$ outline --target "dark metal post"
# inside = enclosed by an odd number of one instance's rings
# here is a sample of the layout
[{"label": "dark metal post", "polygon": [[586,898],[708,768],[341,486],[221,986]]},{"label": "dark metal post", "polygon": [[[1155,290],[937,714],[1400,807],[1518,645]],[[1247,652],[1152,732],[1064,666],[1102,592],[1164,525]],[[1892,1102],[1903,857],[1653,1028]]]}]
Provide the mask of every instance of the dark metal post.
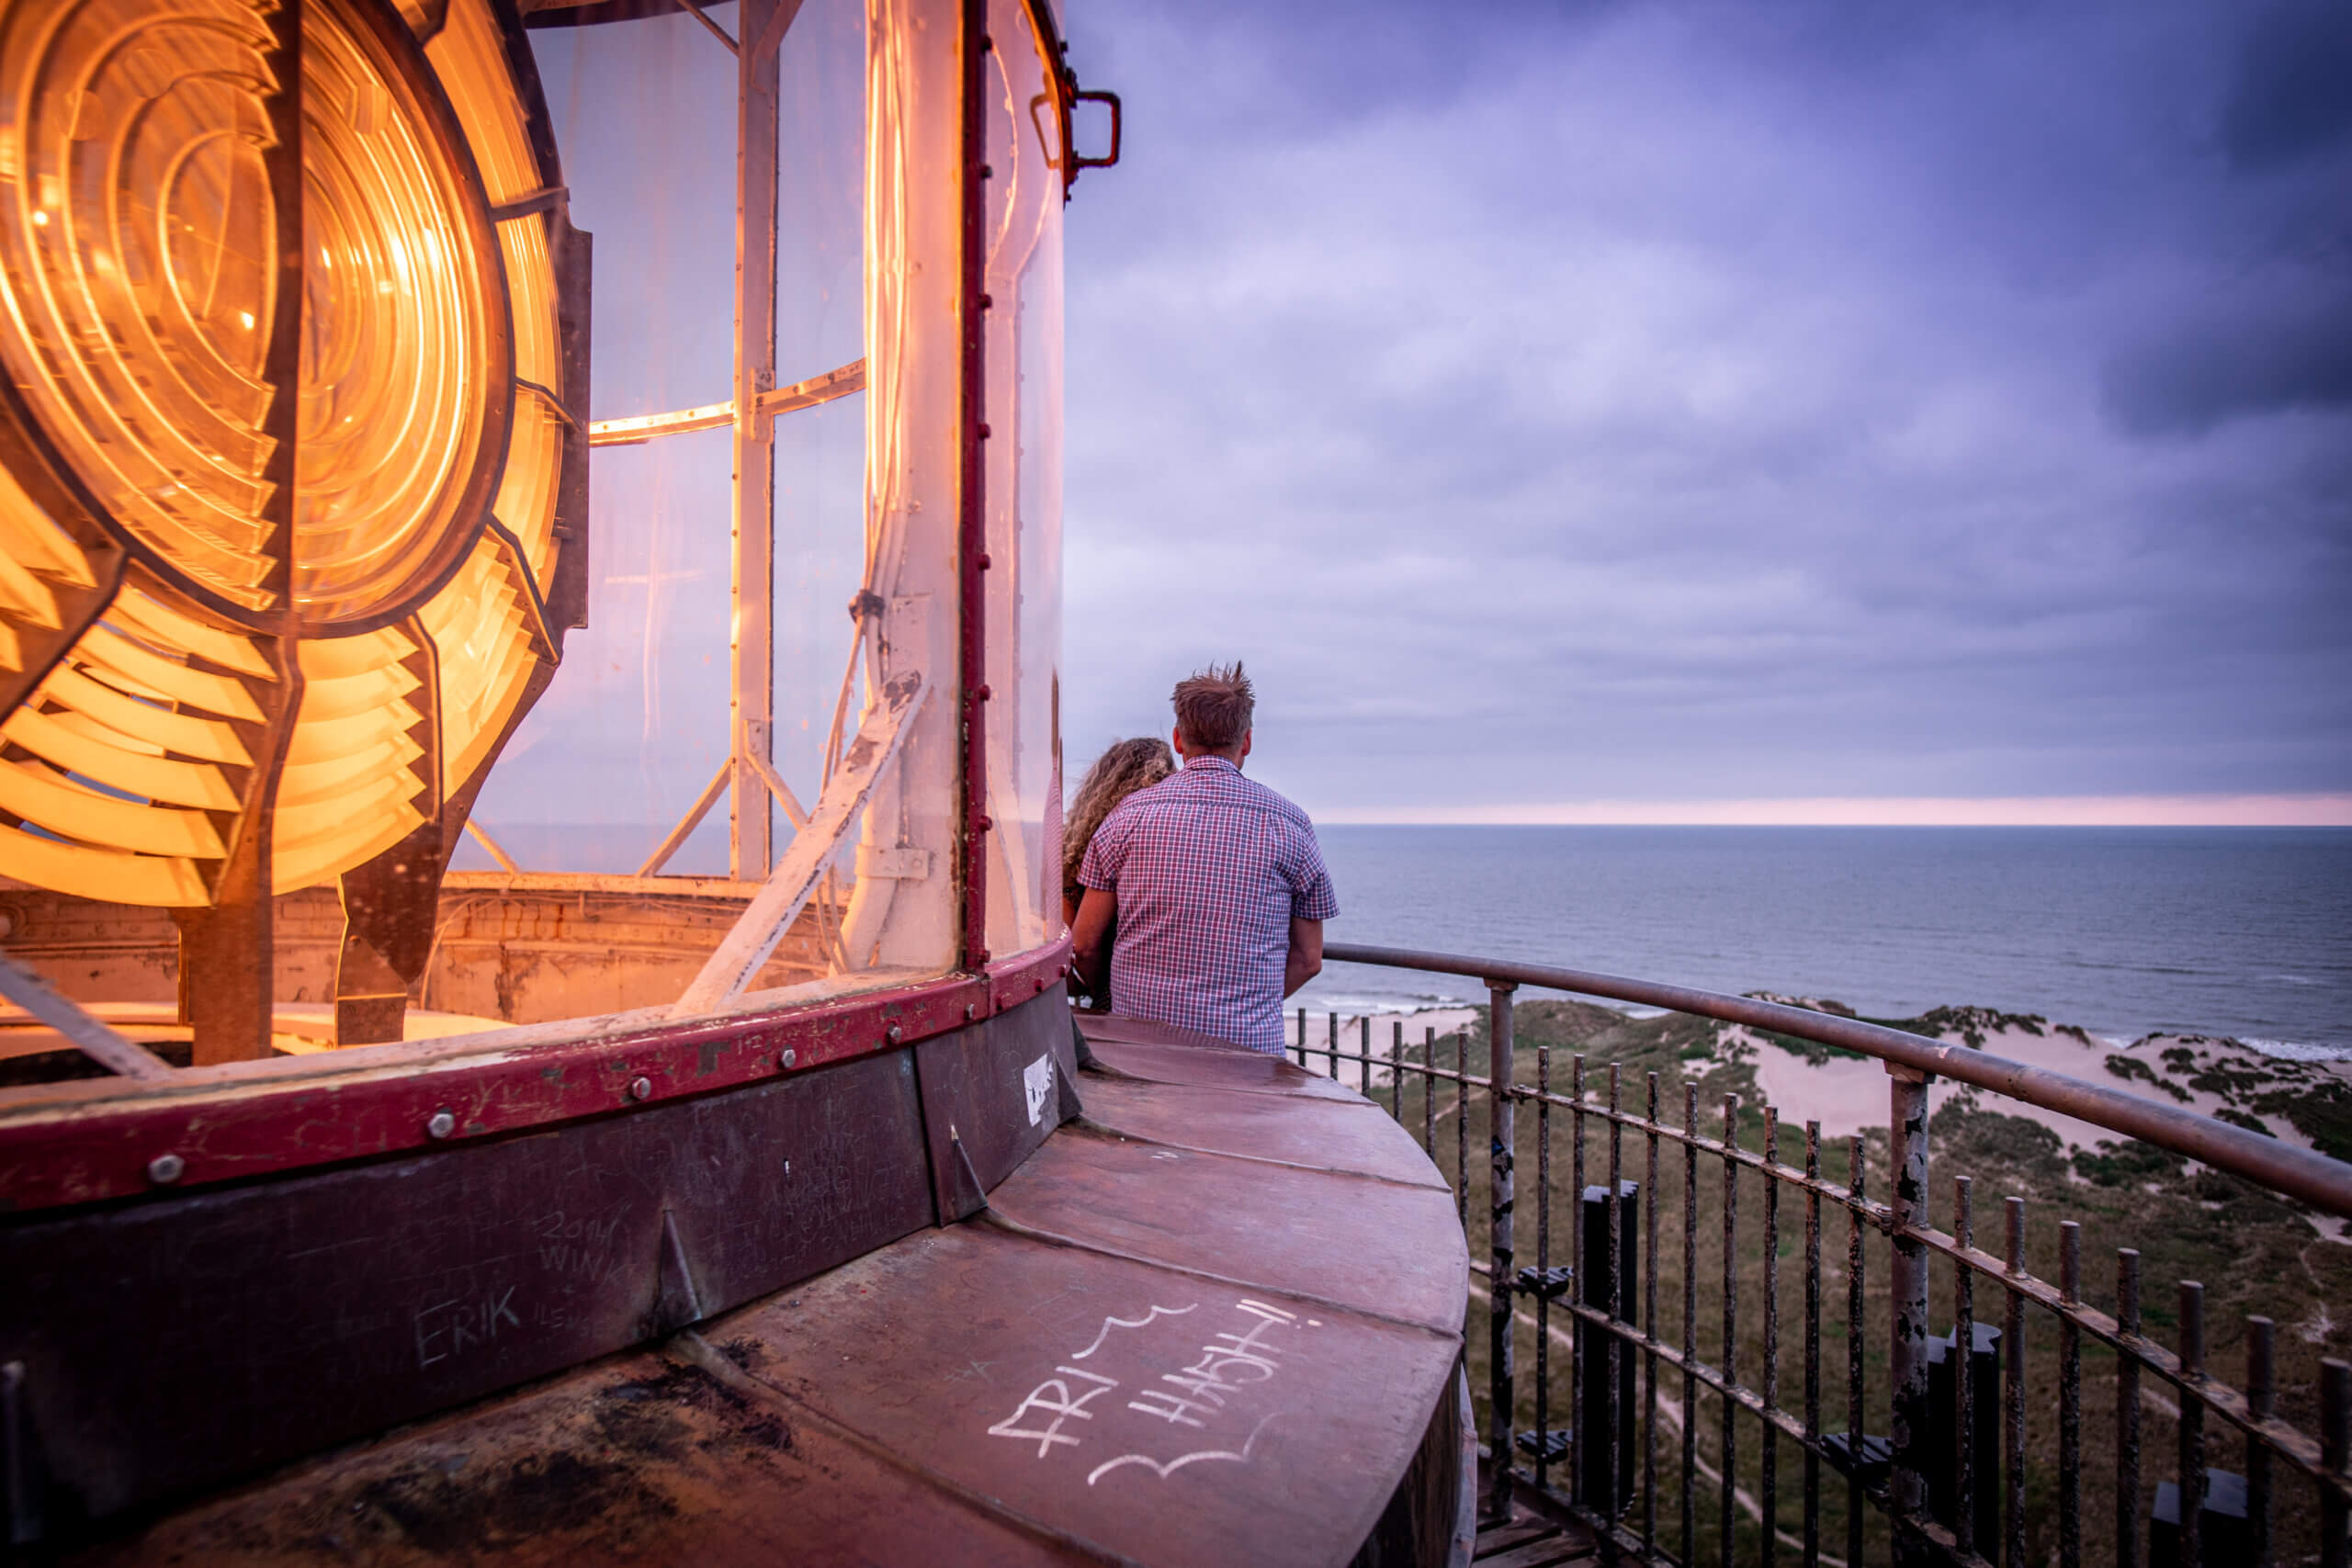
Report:
[{"label": "dark metal post", "polygon": [[1928,1447],[1928,1272],[1927,1249],[1917,1234],[1928,1224],[1928,1075],[1890,1063],[1892,1257],[1890,1270],[1891,1324],[1890,1366],[1893,1395],[1889,1489],[1897,1562],[1909,1562],[1919,1556],[1919,1539],[1908,1526],[1927,1509],[1927,1480],[1919,1466]]},{"label": "dark metal post", "polygon": [[[2071,1316],[2062,1316],[2060,1325],[2059,1439],[2059,1552],[2062,1568],[2076,1568],[2081,1559],[2080,1476],[2081,1412],[2080,1329]],[[2059,1291],[2062,1303],[2070,1306],[2081,1303],[2079,1224],[2069,1221],[2060,1223]]]},{"label": "dark metal post", "polygon": [[2352,1568],[2352,1505],[2347,1505],[2343,1483],[2352,1478],[2352,1363],[2332,1358],[2321,1361],[2321,1435],[2323,1469],[2334,1482],[2321,1481],[2321,1568]]},{"label": "dark metal post", "polygon": [[[2261,1439],[2250,1437],[2246,1443],[2246,1469],[2252,1568],[2270,1568],[2273,1553],[2270,1447]],[[2246,1390],[2248,1411],[2257,1421],[2267,1421],[2275,1414],[2274,1322],[2265,1315],[2249,1315],[2246,1320],[2247,1376]]]},{"label": "dark metal post", "polygon": [[1490,984],[1490,1450],[1492,1463],[1487,1511],[1490,1517],[1508,1517],[1510,1505],[1510,1468],[1513,1450],[1513,1373],[1511,1298],[1514,1280],[1513,1197],[1513,1072],[1512,983]]},{"label": "dark metal post", "polygon": [[[2004,1425],[2007,1486],[2004,1519],[2006,1568],[2026,1568],[2025,1503],[2025,1325],[2023,1294],[2013,1286],[2008,1290],[2004,1337],[2007,1349]],[[2006,1200],[2007,1228],[2005,1263],[2007,1275],[2012,1281],[2026,1278],[2024,1201],[2012,1195]]]},{"label": "dark metal post", "polygon": [[1392,1023],[1392,1039],[1389,1055],[1391,1077],[1392,1117],[1401,1124],[1404,1117],[1402,1065],[1404,1045],[1402,1021]]},{"label": "dark metal post", "polygon": [[2182,1568],[2199,1568],[2203,1561],[2202,1522],[2206,1488],[2202,1399],[2193,1391],[2204,1373],[2203,1288],[2200,1282],[2183,1280],[2177,1285],[2179,1317],[2180,1403],[2181,1412],[2177,1424],[2179,1512],[2179,1562]]},{"label": "dark metal post", "polygon": [[[2119,1346],[2116,1405],[2117,1432],[2116,1538],[2113,1560],[2118,1568],[2138,1568],[2141,1437],[2139,1379],[2141,1365],[2137,1346]],[[2136,1339],[2141,1330],[2141,1256],[2137,1249],[2122,1248],[2118,1251],[2118,1324],[2120,1334]],[[2079,1366],[2073,1372],[2075,1404],[2079,1410]],[[2079,1291],[2066,1291],[2068,1300],[2079,1300]]]},{"label": "dark metal post", "polygon": [[[1590,1322],[1577,1322],[1575,1336],[1579,1373],[1576,1458],[1577,1499],[1611,1519],[1624,1513],[1632,1498],[1634,1365],[1613,1331]],[[1598,1184],[1581,1189],[1578,1224],[1583,1234],[1586,1270],[1577,1282],[1579,1300],[1619,1322],[1632,1323],[1637,1303],[1634,1279],[1638,1186],[1621,1179],[1617,1185],[1617,1208],[1612,1215],[1607,1188]],[[1620,1246],[1611,1247],[1612,1224]]]},{"label": "dark metal post", "polygon": [[1848,1425],[1849,1461],[1846,1468],[1847,1560],[1850,1565],[1862,1562],[1864,1517],[1861,1456],[1865,1450],[1865,1359],[1862,1347],[1866,1308],[1865,1274],[1866,1266],[1864,1220],[1860,1205],[1866,1200],[1866,1140],[1858,1133],[1849,1140],[1849,1180],[1854,1206],[1849,1208],[1848,1297],[1845,1343],[1848,1378]]}]

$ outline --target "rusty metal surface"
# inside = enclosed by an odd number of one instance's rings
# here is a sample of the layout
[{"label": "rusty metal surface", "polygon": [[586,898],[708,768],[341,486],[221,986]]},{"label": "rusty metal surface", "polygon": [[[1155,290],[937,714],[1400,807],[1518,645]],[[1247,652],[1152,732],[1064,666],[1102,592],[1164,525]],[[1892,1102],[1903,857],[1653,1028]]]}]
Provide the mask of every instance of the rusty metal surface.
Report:
[{"label": "rusty metal surface", "polygon": [[[1318,1138],[1343,1169],[1310,1169],[1066,1126],[989,1195],[989,1216],[931,1230],[918,1111],[912,1051],[656,1111],[349,1171],[119,1211],[129,1230],[80,1228],[81,1252],[48,1259],[40,1292],[81,1288],[96,1318],[70,1362],[45,1343],[29,1359],[40,1434],[70,1469],[96,1421],[145,1495],[261,1461],[252,1441],[262,1404],[288,1444],[320,1445],[327,1409],[378,1428],[398,1419],[399,1390],[502,1356],[504,1382],[584,1354],[589,1327],[637,1337],[701,1321],[652,1351],[632,1349],[180,1511],[80,1561],[265,1562],[1346,1562],[1371,1531],[1419,1540],[1427,1513],[1453,1514],[1454,1490],[1412,1469],[1449,1438],[1467,1271],[1460,1228],[1442,1186],[1398,1179],[1421,1158],[1402,1129],[1366,1108],[1262,1092],[1082,1079],[1079,1092],[1182,1115],[1206,1141],[1259,1148]],[[960,1058],[927,1051],[922,1092],[1020,1125],[972,1142],[983,1163],[1010,1156],[1028,1135],[1027,1090],[989,1077],[1046,1040],[1020,1025],[1069,1027],[1057,996],[973,1032]],[[725,1314],[748,1265],[796,1243],[864,1254]],[[143,1392],[94,1354],[146,1332],[188,1364],[166,1388]],[[836,1149],[801,1191],[808,1155],[781,1165],[797,1126]],[[853,1242],[842,1218],[863,1207],[901,1240]],[[179,1314],[135,1325],[122,1314],[170,1285]],[[883,1106],[858,1111],[853,1079],[896,1073]],[[101,1288],[128,1266],[151,1271],[109,1314]],[[271,1224],[202,1222],[266,1201]],[[570,1204],[552,1224],[542,1178]],[[1059,1097],[1040,1110],[1039,1137],[1061,1113]],[[69,1226],[19,1226],[2,1245]]]},{"label": "rusty metal surface", "polygon": [[1063,1121],[1064,1090],[1077,1065],[1066,1002],[1058,991],[972,1028],[922,1043],[913,1053],[935,1204],[943,1220],[963,1219],[980,1206],[984,1194],[1015,1170]]},{"label": "rusty metal surface", "polygon": [[993,1013],[992,990],[1046,1006],[1036,979],[1057,976],[1068,964],[1068,938],[1003,963],[987,976],[916,980],[809,1004],[760,1007],[680,1022],[642,1012],[572,1021],[424,1043],[377,1046],[181,1071],[156,1087],[109,1079],[46,1084],[0,1093],[0,1216],[153,1192],[152,1162],[166,1153],[180,1158],[179,1189],[436,1146],[429,1129],[437,1111],[450,1111],[460,1141],[620,1111],[639,1113],[675,1098],[718,1092],[947,1033]]},{"label": "rusty metal surface", "polygon": [[1368,1101],[1351,1105],[1306,1098],[1248,1094],[1187,1085],[1091,1075],[1082,1080],[1085,1123],[1119,1135],[1183,1148],[1354,1173],[1451,1194],[1445,1180],[1418,1146],[1396,1136],[1396,1125]]},{"label": "rusty metal surface", "polygon": [[0,1350],[24,1366],[34,1426],[59,1495],[52,1514],[101,1516],[231,1479],[614,1351],[838,1263],[933,1222],[910,1057],[902,1051],[814,1074],[543,1134],[0,1229]]},{"label": "rusty metal surface", "polygon": [[1068,1128],[990,1195],[990,1215],[1035,1234],[1209,1274],[1260,1289],[1293,1292],[1453,1336],[1461,1331],[1466,1300],[1467,1263],[1451,1199],[1442,1191],[1172,1149]]},{"label": "rusty metal surface", "polygon": [[[1450,1392],[1459,1337],[1381,1320],[1276,1291],[1204,1280],[1147,1262],[1054,1247],[976,1224],[920,1235],[708,1327],[705,1337],[736,1353],[755,1382],[867,1435],[909,1461],[1119,1557],[1166,1564],[1346,1562],[1375,1523]],[[1377,1221],[1372,1214],[1335,1214],[1330,1228],[1361,1241]],[[1181,1175],[1164,1185],[1171,1202],[1195,1197]],[[1262,1196],[1268,1206],[1292,1198],[1279,1179]],[[1249,1233],[1256,1226],[1236,1214],[1219,1229]]]},{"label": "rusty metal surface", "polygon": [[1150,1081],[1269,1093],[1331,1100],[1354,1105],[1364,1104],[1361,1096],[1330,1079],[1308,1073],[1280,1056],[1250,1051],[1215,1038],[1165,1024],[1117,1016],[1080,1012],[1074,1015],[1097,1057],[1113,1074]]},{"label": "rusty metal surface", "polygon": [[137,1534],[69,1559],[77,1565],[203,1563],[379,1565],[458,1562],[555,1565],[623,1563],[898,1565],[922,1561],[1034,1565],[1096,1561],[942,1490],[794,1407],[707,1371],[680,1355],[637,1352],[611,1359],[513,1398],[431,1425],[173,1517]]}]

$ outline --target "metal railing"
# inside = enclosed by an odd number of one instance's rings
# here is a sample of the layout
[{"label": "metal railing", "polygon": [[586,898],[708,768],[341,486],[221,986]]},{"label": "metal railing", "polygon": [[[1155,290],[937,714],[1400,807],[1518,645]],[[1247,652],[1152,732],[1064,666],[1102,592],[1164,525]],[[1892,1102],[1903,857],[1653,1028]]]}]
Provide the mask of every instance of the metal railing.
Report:
[{"label": "metal railing", "polygon": [[[2203,1285],[2179,1280],[2169,1348],[2147,1334],[2139,1248],[2118,1248],[2112,1313],[2086,1300],[2077,1221],[2033,1239],[2022,1196],[2006,1197],[2001,1254],[1976,1246],[1971,1177],[1951,1180],[1948,1230],[1932,1224],[1928,1175],[1930,1082],[1939,1076],[2143,1140],[2327,1215],[2352,1218],[2352,1167],[2277,1139],[1972,1049],[1807,1009],[1579,971],[1457,955],[1331,944],[1327,958],[1475,978],[1488,990],[1487,1076],[1471,1073],[1467,1031],[1444,1043],[1428,1030],[1415,1061],[1397,1022],[1385,1056],[1374,1054],[1368,1017],[1347,1052],[1333,1013],[1325,1046],[1310,1047],[1303,1008],[1294,1054],[1355,1076],[1450,1173],[1466,1229],[1476,1186],[1485,1188],[1488,1246],[1470,1287],[1488,1306],[1484,1346],[1468,1335],[1471,1360],[1485,1361],[1487,1517],[1521,1504],[1582,1522],[1618,1555],[1654,1564],[1770,1563],[1786,1549],[1810,1568],[1882,1561],[1990,1565],[2110,1561],[2125,1568],[2302,1562],[2352,1568],[2352,1364],[2328,1358],[2283,1382],[2277,1325],[2262,1314],[2244,1320],[2245,1377],[2233,1386],[2208,1364]],[[1683,1084],[1679,1124],[1667,1117],[1659,1072],[1647,1071],[1632,1108],[1621,1066],[1571,1056],[1565,1088],[1555,1088],[1551,1046],[1534,1046],[1531,1083],[1513,1039],[1513,993],[1521,984],[1655,1007],[1876,1057],[1889,1072],[1888,1132],[1826,1149],[1818,1121],[1804,1123],[1799,1165],[1777,1109],[1723,1098],[1720,1136],[1703,1126],[1697,1085]],[[1794,1326],[1783,1314],[1784,1199],[1802,1209],[1802,1308]],[[1565,1248],[1554,1237],[1555,1111],[1565,1112],[1573,1215]],[[2173,1427],[2172,1483],[2144,1485],[2143,1406]],[[1516,1171],[1533,1145],[1533,1263],[1520,1267]],[[1823,1246],[1844,1213],[1843,1313],[1829,1300]],[[1931,1268],[1948,1275],[1950,1335],[1931,1333]],[[1825,1379],[1843,1371],[1843,1431],[1825,1427]],[[1474,1095],[1487,1115],[1488,1157],[1474,1168],[1469,1143]],[[1702,1235],[1712,1228],[1720,1272],[1702,1314]],[[2221,1470],[2214,1443],[2234,1434],[2244,1473]],[[2029,1243],[2055,1262],[2053,1284],[2028,1269]],[[1780,1467],[1786,1450],[1798,1461],[1793,1508]],[[1679,1432],[1662,1456],[1661,1423]],[[2317,1417],[2315,1437],[2288,1417]]]}]

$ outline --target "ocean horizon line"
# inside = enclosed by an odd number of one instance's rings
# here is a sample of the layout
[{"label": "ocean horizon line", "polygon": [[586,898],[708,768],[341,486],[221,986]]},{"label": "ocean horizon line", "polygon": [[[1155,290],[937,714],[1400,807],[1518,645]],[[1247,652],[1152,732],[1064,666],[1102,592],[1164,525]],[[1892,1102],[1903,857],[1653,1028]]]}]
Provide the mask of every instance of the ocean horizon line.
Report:
[{"label": "ocean horizon line", "polygon": [[2352,793],[2310,792],[2257,794],[2000,796],[1796,796],[1666,802],[1618,800],[1479,806],[1420,806],[1403,807],[1325,807],[1303,802],[1317,821],[1336,826],[1451,827],[1671,827],[2352,828]]}]

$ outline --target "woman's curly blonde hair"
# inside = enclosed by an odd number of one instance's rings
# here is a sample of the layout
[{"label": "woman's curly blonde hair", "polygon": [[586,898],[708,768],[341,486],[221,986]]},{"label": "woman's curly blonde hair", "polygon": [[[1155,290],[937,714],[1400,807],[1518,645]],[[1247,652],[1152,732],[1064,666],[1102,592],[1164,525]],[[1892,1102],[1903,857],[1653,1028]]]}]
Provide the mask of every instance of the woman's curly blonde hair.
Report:
[{"label": "woman's curly blonde hair", "polygon": [[1115,740],[1091,766],[1079,787],[1066,822],[1061,869],[1066,898],[1074,903],[1083,897],[1079,874],[1087,848],[1107,815],[1128,796],[1171,775],[1176,770],[1176,761],[1167,742],[1154,737]]}]

